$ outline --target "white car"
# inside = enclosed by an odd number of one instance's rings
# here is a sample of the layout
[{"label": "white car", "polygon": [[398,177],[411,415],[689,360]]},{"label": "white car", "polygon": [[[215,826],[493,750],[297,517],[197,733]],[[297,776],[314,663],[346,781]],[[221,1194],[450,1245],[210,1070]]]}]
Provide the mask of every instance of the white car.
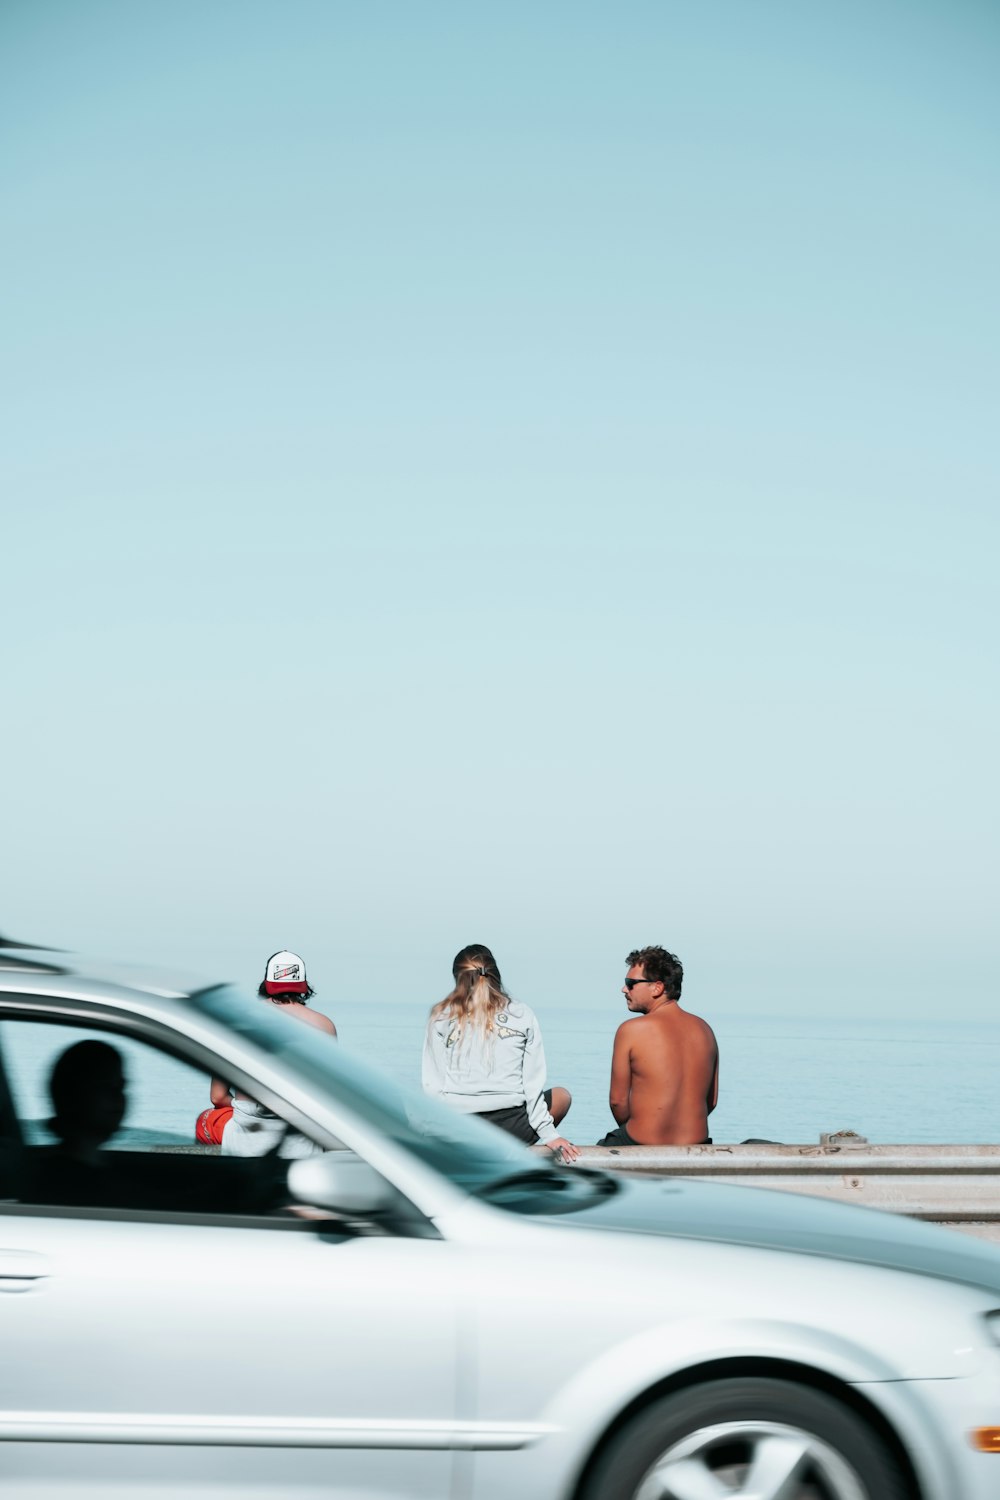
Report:
[{"label": "white car", "polygon": [[[285,1500],[414,1500],[996,1500],[1000,1482],[1000,1253],[971,1239],[891,1216],[758,1189],[664,1180],[640,1182],[553,1164],[485,1125],[396,1086],[324,1035],[233,989],[88,970],[10,950],[0,956],[0,1496],[28,1500]],[[72,1161],[45,1131],[51,1063],[70,1043],[99,1035],[124,1057],[128,1106],[124,1128],[98,1156]],[[254,1160],[183,1145],[213,1075],[226,1079],[288,1125],[279,1147]],[[287,1159],[281,1148],[304,1137],[316,1154]]]}]

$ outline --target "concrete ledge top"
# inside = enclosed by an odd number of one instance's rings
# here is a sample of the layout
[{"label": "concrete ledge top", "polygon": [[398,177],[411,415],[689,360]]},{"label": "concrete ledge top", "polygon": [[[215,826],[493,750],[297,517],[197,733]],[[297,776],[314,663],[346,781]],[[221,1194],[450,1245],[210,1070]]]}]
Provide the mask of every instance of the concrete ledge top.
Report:
[{"label": "concrete ledge top", "polygon": [[966,1145],[776,1144],[755,1143],[678,1146],[581,1147],[579,1164],[611,1170],[656,1171],[685,1175],[834,1174],[866,1172],[907,1174],[962,1173],[1000,1175],[1000,1144]]}]

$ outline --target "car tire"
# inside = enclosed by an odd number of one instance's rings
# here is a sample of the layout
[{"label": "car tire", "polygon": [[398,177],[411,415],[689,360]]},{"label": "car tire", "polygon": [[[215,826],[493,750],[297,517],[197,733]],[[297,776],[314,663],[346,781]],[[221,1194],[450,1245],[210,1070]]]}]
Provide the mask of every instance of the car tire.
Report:
[{"label": "car tire", "polygon": [[906,1500],[911,1491],[884,1444],[864,1420],[830,1396],[777,1379],[735,1378],[708,1383],[669,1395],[637,1414],[601,1449],[585,1480],[579,1500],[687,1500],[710,1495],[782,1500]]}]

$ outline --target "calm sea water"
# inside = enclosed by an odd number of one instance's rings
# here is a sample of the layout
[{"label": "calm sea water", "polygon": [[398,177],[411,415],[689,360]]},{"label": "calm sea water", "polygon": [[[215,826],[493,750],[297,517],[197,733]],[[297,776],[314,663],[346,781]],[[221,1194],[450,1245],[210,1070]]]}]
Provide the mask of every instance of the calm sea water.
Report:
[{"label": "calm sea water", "polygon": [[[721,1047],[721,1100],[709,1126],[716,1142],[736,1142],[751,1136],[794,1143],[815,1143],[823,1130],[853,1129],[875,1143],[983,1143],[1000,1141],[1000,1024],[940,1025],[852,1019],[831,1014],[816,1020],[711,1017]],[[606,1102],[613,1036],[623,1014],[614,1005],[606,1010],[551,1008],[541,1014],[550,1080],[570,1087],[575,1104],[563,1125],[564,1134],[581,1144],[596,1142],[613,1124]],[[196,1114],[208,1105],[208,1079],[184,1066],[137,1047],[126,1047],[129,1102],[127,1126],[152,1139],[168,1134],[190,1140]],[[420,1059],[426,1011],[421,1005],[376,1001],[330,1005],[343,1044],[362,1053],[396,1080],[419,1087]],[[54,1054],[74,1038],[63,1029],[20,1024],[4,1026],[2,1040],[22,1114],[42,1120],[48,1115],[47,1080]]]},{"label": "calm sea water", "polygon": [[[938,1024],[850,1019],[833,1014],[817,1019],[710,1017],[720,1045],[720,1102],[709,1124],[714,1141],[732,1142],[755,1137],[798,1143],[817,1142],[821,1131],[849,1128],[880,1143],[1000,1143],[1000,1024]],[[624,1011],[613,1006],[605,1010],[537,1009],[545,1043],[549,1081],[568,1085],[575,1099],[562,1131],[578,1143],[592,1143],[613,1126],[607,1103],[612,1043]],[[425,1010],[410,1005],[354,1003],[332,1008],[344,1043],[362,1050],[397,1079],[418,1083]]]}]

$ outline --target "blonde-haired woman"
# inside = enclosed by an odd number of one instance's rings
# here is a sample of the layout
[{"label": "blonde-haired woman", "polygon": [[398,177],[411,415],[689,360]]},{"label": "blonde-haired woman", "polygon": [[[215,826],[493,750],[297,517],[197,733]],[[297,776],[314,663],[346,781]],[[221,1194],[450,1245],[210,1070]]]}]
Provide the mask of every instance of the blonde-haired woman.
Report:
[{"label": "blonde-haired woman", "polygon": [[507,995],[493,954],[485,945],[473,944],[460,951],[453,963],[454,990],[430,1011],[423,1052],[422,1079],[424,1090],[441,1098],[463,1112],[475,1114],[529,1144],[540,1143],[571,1161],[579,1157],[579,1148],[558,1134],[556,1127],[570,1108],[571,1096],[566,1088],[545,1089],[545,1059],[538,1023],[531,1009]]}]

